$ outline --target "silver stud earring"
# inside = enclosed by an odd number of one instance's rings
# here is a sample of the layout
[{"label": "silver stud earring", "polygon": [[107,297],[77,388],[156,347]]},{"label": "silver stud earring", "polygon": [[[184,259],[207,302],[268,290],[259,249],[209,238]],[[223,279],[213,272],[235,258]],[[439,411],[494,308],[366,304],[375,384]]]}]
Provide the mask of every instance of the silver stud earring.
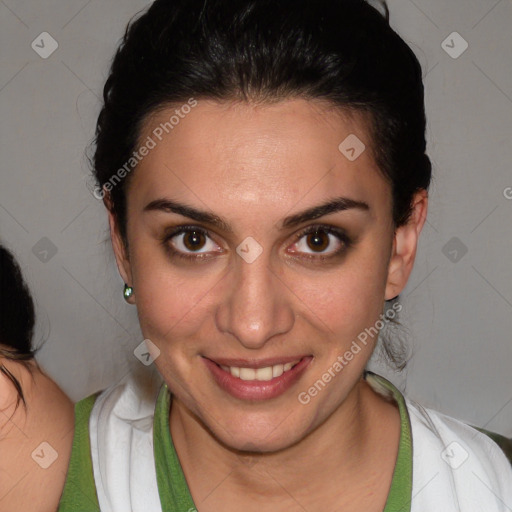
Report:
[{"label": "silver stud earring", "polygon": [[124,286],[123,295],[126,302],[127,300],[127,303],[132,296],[133,294],[133,289],[132,287],[125,284]]}]

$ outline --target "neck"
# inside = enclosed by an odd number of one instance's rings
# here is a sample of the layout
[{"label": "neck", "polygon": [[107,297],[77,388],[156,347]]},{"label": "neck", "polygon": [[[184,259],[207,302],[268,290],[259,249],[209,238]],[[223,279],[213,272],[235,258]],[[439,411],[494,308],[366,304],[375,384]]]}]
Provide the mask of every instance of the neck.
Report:
[{"label": "neck", "polygon": [[[312,488],[319,497],[326,496],[335,491],[351,504],[359,493],[368,493],[369,476],[379,477],[374,458],[383,456],[381,446],[384,435],[389,433],[382,421],[384,412],[389,413],[391,404],[384,405],[385,400],[374,392],[362,378],[352,389],[342,404],[319,426],[298,443],[277,452],[269,453],[240,453],[221,444],[196,416],[192,414],[180,401],[173,399],[170,421],[171,435],[193,498],[196,504],[204,503],[202,510],[214,510],[220,502],[222,510],[228,510],[225,503],[234,503],[235,497],[241,497],[241,503],[256,503],[264,497],[264,502],[259,505],[275,510],[284,504],[283,498],[302,496]],[[396,456],[398,442],[390,444]],[[341,485],[333,486],[333,476]],[[389,447],[389,436],[386,440]]]}]

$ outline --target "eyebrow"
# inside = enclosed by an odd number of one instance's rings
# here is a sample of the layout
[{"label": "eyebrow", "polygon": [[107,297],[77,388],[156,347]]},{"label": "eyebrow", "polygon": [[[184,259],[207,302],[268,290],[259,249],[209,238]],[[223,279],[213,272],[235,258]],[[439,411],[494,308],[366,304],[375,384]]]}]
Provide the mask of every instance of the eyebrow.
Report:
[{"label": "eyebrow", "polygon": [[[366,202],[360,201],[345,197],[337,197],[324,203],[307,209],[284,218],[281,224],[280,230],[292,228],[305,222],[319,218],[326,215],[351,209],[356,209],[367,212],[370,212],[370,207]],[[143,212],[156,211],[162,211],[168,213],[175,213],[194,220],[215,226],[227,233],[233,233],[233,230],[227,221],[221,217],[209,211],[203,211],[167,198],[161,198],[152,201],[144,207]]]}]

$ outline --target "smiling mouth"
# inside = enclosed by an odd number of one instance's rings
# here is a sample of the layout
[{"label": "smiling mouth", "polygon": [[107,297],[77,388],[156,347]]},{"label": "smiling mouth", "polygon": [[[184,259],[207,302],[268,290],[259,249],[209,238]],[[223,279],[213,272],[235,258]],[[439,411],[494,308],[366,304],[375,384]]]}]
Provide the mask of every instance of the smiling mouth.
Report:
[{"label": "smiling mouth", "polygon": [[283,394],[299,380],[314,359],[312,355],[297,356],[277,357],[255,360],[236,358],[217,358],[213,359],[203,356],[203,360],[211,375],[219,387],[234,397],[243,400],[255,401],[273,399]]},{"label": "smiling mouth", "polygon": [[235,377],[245,381],[255,380],[258,381],[268,381],[280,376],[289,371],[299,363],[303,359],[298,359],[295,361],[258,368],[253,368],[223,365],[216,363],[221,369]]}]

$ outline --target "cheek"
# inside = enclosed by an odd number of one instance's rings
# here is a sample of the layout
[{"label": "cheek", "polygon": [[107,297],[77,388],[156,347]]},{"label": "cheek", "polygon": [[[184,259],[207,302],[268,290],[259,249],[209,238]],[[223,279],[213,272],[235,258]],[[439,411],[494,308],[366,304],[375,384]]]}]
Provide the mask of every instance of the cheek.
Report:
[{"label": "cheek", "polygon": [[387,254],[383,249],[368,245],[360,248],[357,252],[347,258],[345,262],[337,269],[325,274],[320,273],[308,279],[295,279],[296,283],[293,288],[297,295],[302,298],[309,311],[337,334],[342,332],[348,335],[352,335],[374,321],[382,311],[387,277]]},{"label": "cheek", "polygon": [[154,336],[157,340],[171,338],[178,333],[182,337],[186,337],[196,331],[197,321],[204,311],[205,294],[208,290],[204,283],[193,279],[185,279],[174,273],[159,273],[153,270],[145,272],[140,272],[136,294],[137,308],[142,330],[145,336]]},{"label": "cheek", "polygon": [[132,262],[132,271],[138,315],[142,332],[145,337],[150,339],[160,346],[165,342],[178,338],[183,341],[195,334],[201,323],[200,319],[206,314],[206,310],[215,291],[215,282],[220,278],[211,273],[207,274],[203,270],[193,271],[174,266],[162,250],[155,248],[153,243],[153,250],[141,249],[150,245],[142,243],[133,245]]}]

